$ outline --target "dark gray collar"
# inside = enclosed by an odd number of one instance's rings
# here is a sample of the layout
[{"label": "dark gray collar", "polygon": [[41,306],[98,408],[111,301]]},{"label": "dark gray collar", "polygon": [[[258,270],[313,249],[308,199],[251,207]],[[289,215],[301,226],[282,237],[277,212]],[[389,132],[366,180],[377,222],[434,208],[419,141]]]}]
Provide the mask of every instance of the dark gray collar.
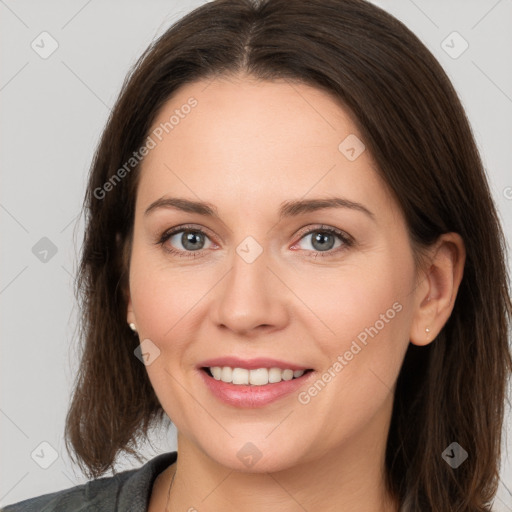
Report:
[{"label": "dark gray collar", "polygon": [[147,512],[153,484],[158,475],[177,460],[177,451],[159,455],[147,462],[140,468],[119,473],[114,476],[93,480],[87,483],[84,490],[88,502],[97,506],[98,510],[102,512]]}]

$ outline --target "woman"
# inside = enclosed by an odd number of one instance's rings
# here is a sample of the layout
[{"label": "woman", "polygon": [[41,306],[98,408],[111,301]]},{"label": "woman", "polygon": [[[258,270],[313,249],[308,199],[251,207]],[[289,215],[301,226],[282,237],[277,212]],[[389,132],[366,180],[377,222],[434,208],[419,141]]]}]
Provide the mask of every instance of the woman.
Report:
[{"label": "woman", "polygon": [[[460,101],[443,70],[423,44],[398,20],[364,0],[213,0],[184,17],[146,50],[129,76],[106,127],[92,166],[85,202],[87,221],[78,287],[82,299],[84,351],[66,426],[68,449],[92,482],[9,506],[4,510],[257,511],[488,511],[497,487],[505,389],[512,365],[507,336],[511,313],[503,237],[478,151]],[[139,469],[100,479],[122,451],[137,455],[137,442],[168,415],[178,430],[178,451],[155,457]]]}]

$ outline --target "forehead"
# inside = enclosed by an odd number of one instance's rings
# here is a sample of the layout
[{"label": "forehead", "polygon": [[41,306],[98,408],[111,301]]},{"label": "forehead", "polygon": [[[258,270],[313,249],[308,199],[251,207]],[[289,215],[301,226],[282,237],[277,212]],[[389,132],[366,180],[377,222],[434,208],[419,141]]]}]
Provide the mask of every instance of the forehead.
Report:
[{"label": "forehead", "polygon": [[308,194],[316,196],[348,191],[352,200],[360,200],[372,193],[384,196],[383,183],[374,169],[374,163],[368,151],[363,150],[362,137],[348,114],[332,95],[307,85],[281,80],[269,82],[246,78],[205,80],[185,85],[163,106],[153,124],[150,133],[156,144],[143,161],[138,193],[146,202],[168,193],[200,197],[211,202],[240,201],[246,206],[261,208],[263,204],[279,203],[284,199],[299,198]]}]

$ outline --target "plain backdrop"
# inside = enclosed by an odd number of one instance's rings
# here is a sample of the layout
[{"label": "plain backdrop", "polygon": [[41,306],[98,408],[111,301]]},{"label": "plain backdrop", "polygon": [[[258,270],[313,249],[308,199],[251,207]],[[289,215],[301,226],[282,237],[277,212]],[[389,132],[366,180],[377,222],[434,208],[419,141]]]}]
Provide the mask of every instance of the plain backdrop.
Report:
[{"label": "plain backdrop", "polygon": [[[75,327],[77,314],[72,285],[83,228],[77,220],[92,155],[127,72],[146,47],[175,21],[204,1],[67,0],[28,1],[0,0],[0,43],[2,62],[0,71],[1,131],[1,178],[0,201],[1,244],[0,305],[1,317],[0,506],[83,483],[85,479],[71,463],[63,443],[64,421],[77,364]],[[488,173],[489,180],[508,241],[512,239],[512,1],[508,0],[385,0],[375,2],[405,23],[428,46],[450,76],[467,112]],[[494,505],[496,511],[512,511],[511,413],[507,408],[500,490]],[[140,447],[145,458],[176,449],[175,431],[155,430],[153,446]],[[135,460],[122,459],[117,469],[139,467]]]}]

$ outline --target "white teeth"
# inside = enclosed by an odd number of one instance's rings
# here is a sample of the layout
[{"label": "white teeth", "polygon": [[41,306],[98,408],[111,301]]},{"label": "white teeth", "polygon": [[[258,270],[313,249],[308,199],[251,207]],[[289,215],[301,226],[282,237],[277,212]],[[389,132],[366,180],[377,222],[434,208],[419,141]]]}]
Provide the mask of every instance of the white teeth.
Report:
[{"label": "white teeth", "polygon": [[213,376],[216,380],[220,380],[221,379],[222,369],[221,367],[211,367],[210,370]]},{"label": "white teeth", "polygon": [[287,381],[302,376],[305,370],[294,370],[288,369],[282,370],[279,368],[262,368],[250,370],[241,368],[221,367],[209,367],[210,371],[214,379],[229,383],[245,385],[249,384],[259,386],[271,383],[277,383],[283,380]]},{"label": "white teeth", "polygon": [[233,371],[231,367],[222,367],[221,375],[220,380],[224,381],[225,382],[231,382],[232,380],[232,375]]},{"label": "white teeth", "polygon": [[259,368],[261,369],[257,369],[248,371],[250,384],[255,385],[263,385],[268,384],[268,376],[269,372],[268,369],[264,368]]},{"label": "white teeth", "polygon": [[282,379],[286,381],[294,379],[293,378],[293,370],[287,369],[285,369],[282,373]]},{"label": "white teeth", "polygon": [[272,383],[277,383],[281,381],[282,379],[282,372],[280,368],[271,368],[269,372],[269,382]]},{"label": "white teeth", "polygon": [[235,384],[242,384],[246,385],[249,384],[249,370],[240,368],[234,368],[232,372],[232,383]]}]

